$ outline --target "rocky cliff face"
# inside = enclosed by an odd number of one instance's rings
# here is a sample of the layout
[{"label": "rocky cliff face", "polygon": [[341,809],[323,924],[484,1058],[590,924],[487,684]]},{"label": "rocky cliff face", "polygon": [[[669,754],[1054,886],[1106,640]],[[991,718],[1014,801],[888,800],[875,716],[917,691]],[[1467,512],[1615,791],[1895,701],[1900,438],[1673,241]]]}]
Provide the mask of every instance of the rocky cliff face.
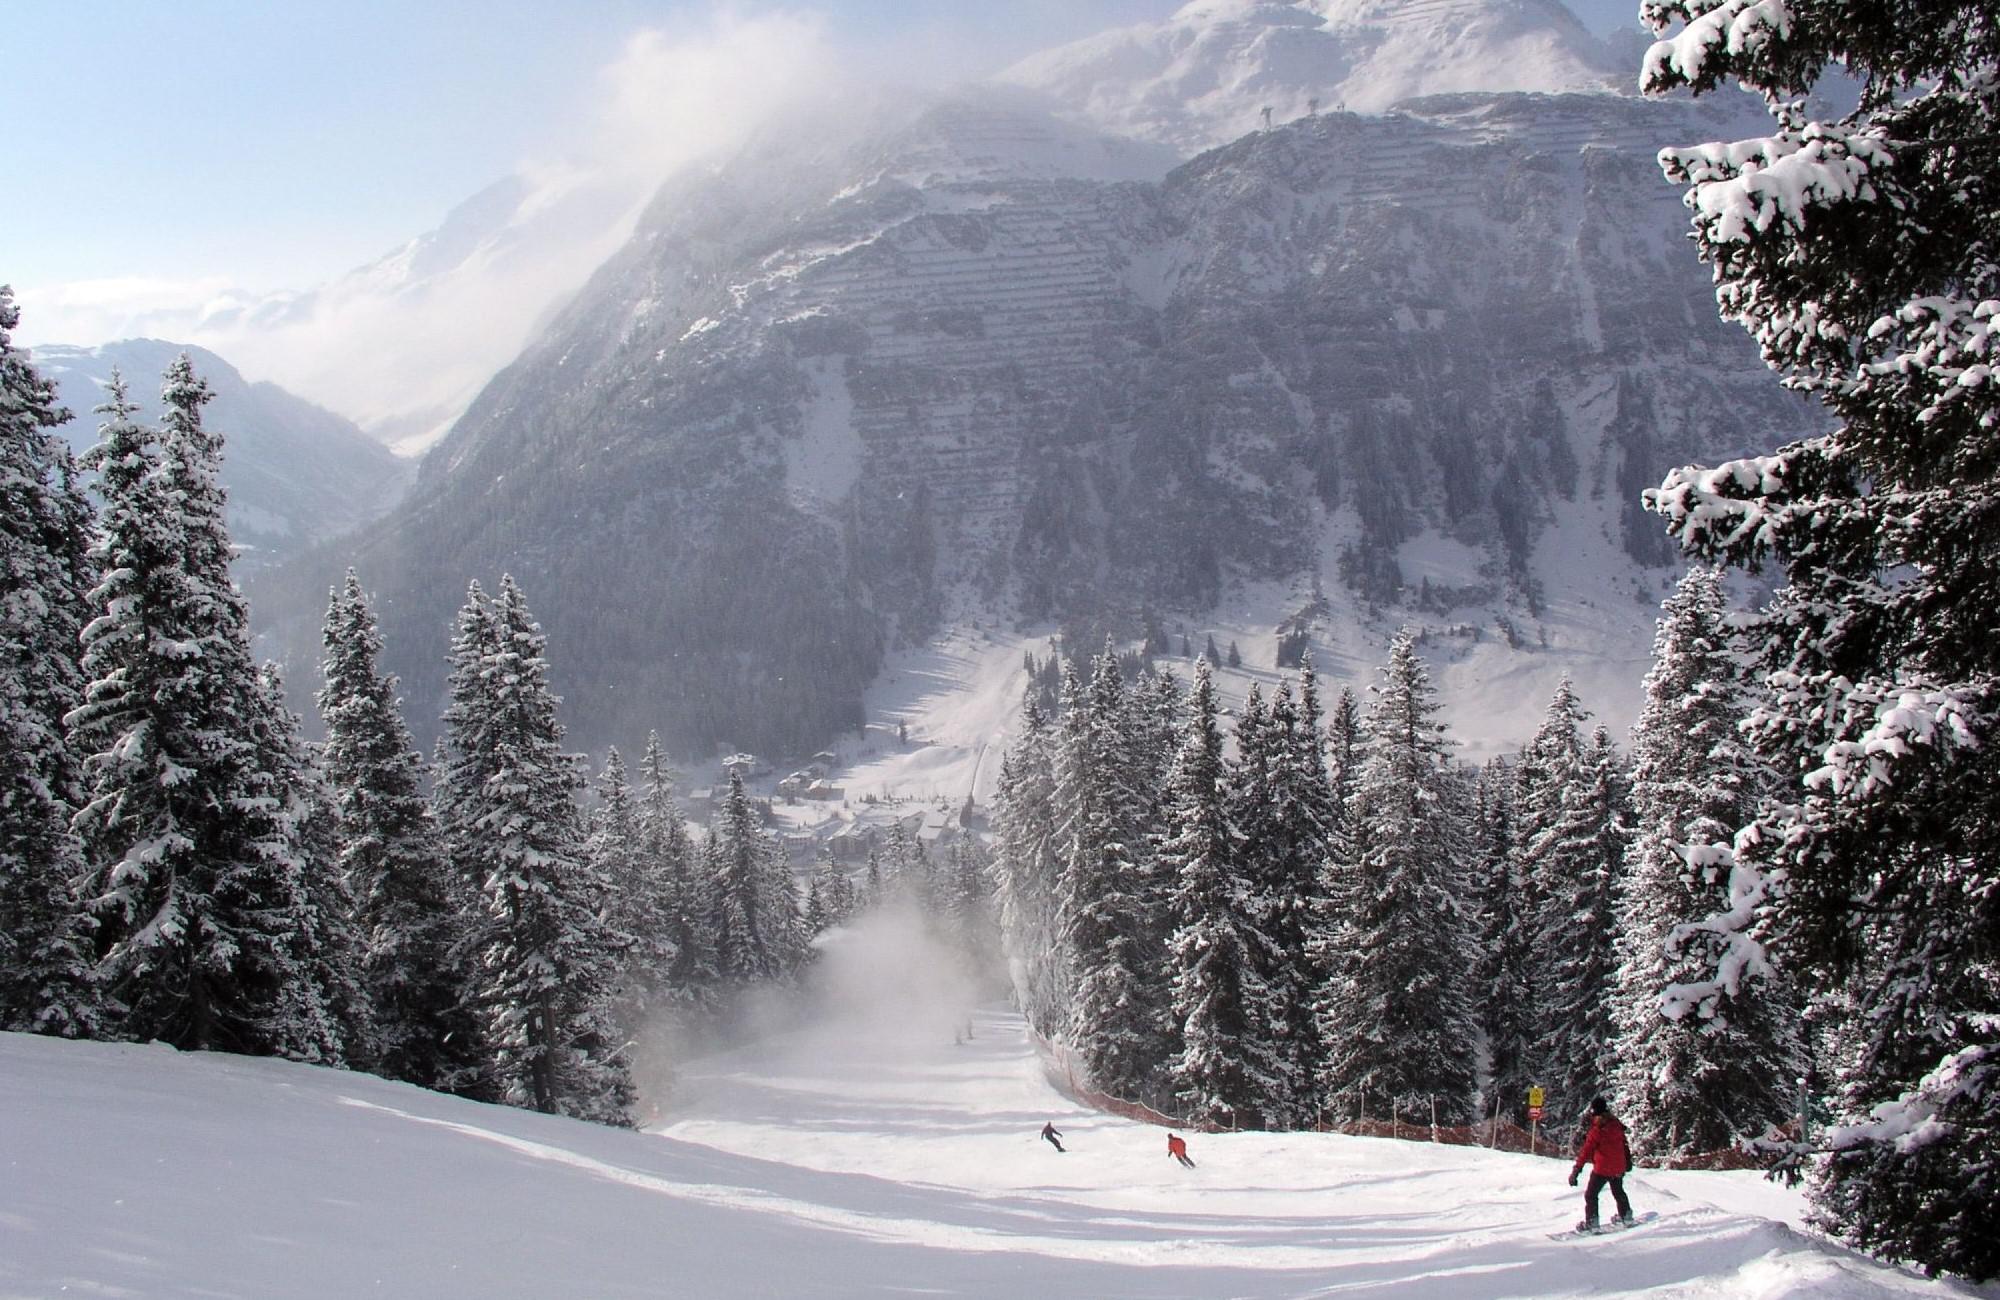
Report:
[{"label": "rocky cliff face", "polygon": [[[535,345],[494,381],[428,462],[414,496],[355,560],[384,598],[384,626],[420,725],[441,691],[444,633],[468,577],[513,571],[550,629],[577,741],[592,745],[658,725],[683,749],[725,743],[796,753],[851,722],[885,646],[960,619],[1135,628],[1143,614],[1198,613],[1245,583],[1319,580],[1322,636],[1335,641],[1364,627],[1414,617],[1531,647],[1551,641],[1544,617],[1586,586],[1614,587],[1616,636],[1642,646],[1668,556],[1634,496],[1671,464],[1796,433],[1811,416],[1773,385],[1745,338],[1717,323],[1704,272],[1681,247],[1685,216],[1651,160],[1660,143],[1704,133],[1692,109],[1607,95],[1472,94],[1413,100],[1386,116],[1324,113],[1246,136],[1170,171],[1159,150],[1064,121],[1016,92],[988,90],[772,132],[727,167],[681,178],[663,190],[633,238]],[[324,593],[332,560],[289,589]],[[318,611],[296,598],[282,617],[302,629]]]}]

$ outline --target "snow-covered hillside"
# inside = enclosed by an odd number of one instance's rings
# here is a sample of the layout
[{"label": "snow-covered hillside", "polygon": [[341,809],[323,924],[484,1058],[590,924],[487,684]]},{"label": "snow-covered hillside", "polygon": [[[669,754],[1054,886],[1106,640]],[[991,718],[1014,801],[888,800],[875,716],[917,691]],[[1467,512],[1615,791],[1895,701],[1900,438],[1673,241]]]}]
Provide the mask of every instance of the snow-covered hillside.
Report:
[{"label": "snow-covered hillside", "polygon": [[1410,97],[1470,91],[1574,92],[1624,88],[1637,79],[1558,0],[1193,0],[1163,22],[1114,30],[1031,56],[1001,74],[1001,79],[1043,91],[1081,118],[1105,130],[1171,145],[1189,154],[1232,140],[1260,125],[1265,108],[1281,123],[1320,107],[1376,114]]},{"label": "snow-covered hillside", "polygon": [[[561,1296],[841,1297],[903,1293],[967,1297],[1569,1296],[1890,1297],[2000,1294],[1928,1282],[1818,1241],[1800,1229],[1798,1198],[1747,1174],[1636,1174],[1633,1199],[1660,1219],[1616,1239],[1550,1241],[1577,1213],[1559,1161],[1461,1148],[1327,1135],[1193,1136],[1193,1171],[1169,1162],[1160,1129],[1080,1110],[1049,1085],[1012,1014],[981,1011],[961,1046],[937,1017],[876,1001],[873,1014],[850,1014],[692,1063],[650,1132],[635,1134],[457,1100],[376,1079],[272,1061],[0,1034],[0,1295],[546,1297]],[[847,963],[834,982],[848,992],[908,974],[908,968]],[[1035,1136],[1052,1119],[1071,1148],[1060,1156]]]},{"label": "snow-covered hillside", "polygon": [[161,377],[170,362],[185,351],[214,396],[204,420],[225,439],[222,473],[232,537],[245,569],[263,568],[380,516],[396,502],[414,478],[414,464],[399,458],[346,419],[271,382],[249,382],[227,359],[200,347],[153,338],[133,338],[88,348],[44,344],[31,351],[38,371],[58,385],[58,398],[73,415],[58,431],[79,454],[98,440],[100,419],[94,412],[114,371],[123,374],[142,420],[157,420]]}]

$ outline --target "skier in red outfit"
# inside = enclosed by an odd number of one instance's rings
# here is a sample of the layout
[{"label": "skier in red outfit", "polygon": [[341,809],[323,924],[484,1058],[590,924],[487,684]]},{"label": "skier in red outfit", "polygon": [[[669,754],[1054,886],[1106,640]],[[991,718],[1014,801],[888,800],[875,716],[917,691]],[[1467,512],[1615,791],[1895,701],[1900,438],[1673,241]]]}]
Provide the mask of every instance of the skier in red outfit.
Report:
[{"label": "skier in red outfit", "polygon": [[1186,1167],[1194,1168],[1195,1164],[1188,1155],[1185,1141],[1179,1135],[1169,1133],[1167,1146],[1170,1156]]},{"label": "skier in red outfit", "polygon": [[1597,1096],[1591,1102],[1592,1119],[1569,1178],[1569,1186],[1576,1186],[1579,1174],[1585,1163],[1594,1167],[1585,1194],[1585,1218],[1576,1227],[1581,1232],[1597,1230],[1599,1197],[1606,1184],[1610,1186],[1618,1211],[1618,1222],[1628,1225],[1633,1222],[1633,1214],[1623,1186],[1623,1177],[1631,1165],[1625,1128],[1610,1112],[1603,1096]]}]

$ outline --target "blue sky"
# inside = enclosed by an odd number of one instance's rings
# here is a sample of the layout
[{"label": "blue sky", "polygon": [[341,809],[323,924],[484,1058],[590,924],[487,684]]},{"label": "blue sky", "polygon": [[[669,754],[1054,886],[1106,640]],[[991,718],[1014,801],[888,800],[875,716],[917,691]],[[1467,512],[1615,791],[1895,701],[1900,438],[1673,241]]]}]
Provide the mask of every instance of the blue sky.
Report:
[{"label": "blue sky", "polygon": [[[0,42],[10,120],[0,139],[0,173],[9,177],[9,201],[0,208],[0,279],[21,285],[130,276],[221,277],[259,289],[307,285],[374,258],[435,223],[452,206],[529,158],[554,158],[592,125],[607,68],[639,29],[697,36],[716,21],[710,0],[344,0],[339,5],[288,0],[8,0]],[[1180,0],[798,0],[793,8],[821,13],[829,43],[853,58],[944,78],[984,71],[1043,45],[1172,12]],[[1638,0],[1569,0],[1594,30],[1632,22]]]}]

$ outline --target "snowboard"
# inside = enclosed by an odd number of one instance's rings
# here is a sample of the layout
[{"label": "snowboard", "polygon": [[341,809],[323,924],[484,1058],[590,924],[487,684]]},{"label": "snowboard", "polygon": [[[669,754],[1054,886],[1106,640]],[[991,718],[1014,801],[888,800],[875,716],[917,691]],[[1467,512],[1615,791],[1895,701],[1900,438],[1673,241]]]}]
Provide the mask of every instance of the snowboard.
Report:
[{"label": "snowboard", "polygon": [[1657,1211],[1649,1211],[1638,1215],[1631,1224],[1622,1223],[1614,1219],[1606,1221],[1594,1229],[1576,1229],[1550,1234],[1550,1240],[1564,1240],[1579,1239],[1610,1235],[1655,1221],[1659,1216]]}]

